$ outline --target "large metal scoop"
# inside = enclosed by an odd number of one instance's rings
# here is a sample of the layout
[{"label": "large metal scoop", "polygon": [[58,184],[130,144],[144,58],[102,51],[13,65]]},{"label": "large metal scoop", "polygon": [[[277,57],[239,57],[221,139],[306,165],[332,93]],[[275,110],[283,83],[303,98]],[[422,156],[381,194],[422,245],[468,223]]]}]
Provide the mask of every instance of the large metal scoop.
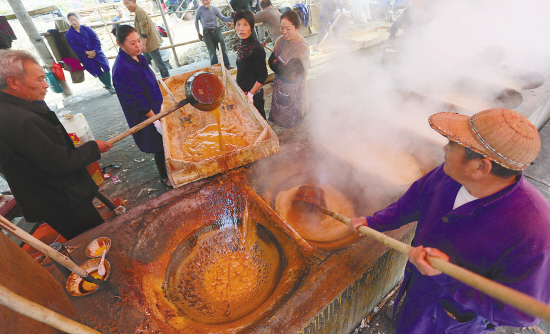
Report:
[{"label": "large metal scoop", "polygon": [[185,83],[185,91],[186,99],[179,102],[167,110],[147,119],[117,136],[107,141],[108,143],[113,144],[142,129],[155,121],[168,115],[181,108],[189,103],[196,108],[203,111],[211,111],[219,107],[223,100],[224,92],[224,88],[219,78],[215,75],[209,72],[200,71],[193,74]]},{"label": "large metal scoop", "polygon": [[[427,260],[433,268],[437,269],[450,276],[490,296],[522,311],[528,314],[550,321],[550,306],[528,295],[491,280],[454,264],[435,257],[427,256]],[[323,190],[310,185],[306,185],[299,188],[293,201],[293,205],[300,205],[300,208],[315,209],[336,219],[351,227],[350,219],[340,214],[326,208],[321,204],[325,202]],[[358,229],[360,233],[375,239],[380,242],[402,253],[407,254],[411,248],[411,246],[365,226],[360,226]]]}]

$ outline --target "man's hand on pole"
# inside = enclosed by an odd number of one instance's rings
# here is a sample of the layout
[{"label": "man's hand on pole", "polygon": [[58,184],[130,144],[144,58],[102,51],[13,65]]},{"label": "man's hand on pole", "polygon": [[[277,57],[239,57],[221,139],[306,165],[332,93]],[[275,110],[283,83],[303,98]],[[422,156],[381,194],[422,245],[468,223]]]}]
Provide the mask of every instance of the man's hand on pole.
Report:
[{"label": "man's hand on pole", "polygon": [[358,228],[361,226],[368,226],[366,219],[366,217],[359,217],[351,219],[350,224],[350,228],[354,230],[356,232],[358,232]]},{"label": "man's hand on pole", "polygon": [[100,153],[104,153],[110,150],[113,146],[113,145],[107,142],[100,140],[95,140],[96,144],[97,144],[100,151]]},{"label": "man's hand on pole", "polygon": [[432,276],[438,275],[442,273],[441,271],[434,268],[429,264],[426,258],[428,255],[432,257],[436,257],[448,262],[450,257],[437,249],[428,247],[418,246],[420,247],[411,247],[411,248],[408,254],[409,260],[423,275]]}]

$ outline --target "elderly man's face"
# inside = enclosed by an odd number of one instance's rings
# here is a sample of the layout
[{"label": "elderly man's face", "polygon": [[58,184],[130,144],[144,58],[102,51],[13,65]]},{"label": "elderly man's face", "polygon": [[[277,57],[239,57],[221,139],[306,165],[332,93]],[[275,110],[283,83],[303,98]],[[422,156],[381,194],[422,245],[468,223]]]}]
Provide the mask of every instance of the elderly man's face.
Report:
[{"label": "elderly man's face", "polygon": [[24,62],[24,67],[27,74],[22,78],[13,78],[13,84],[10,85],[19,98],[29,101],[39,101],[44,100],[49,86],[45,80],[46,76],[41,66],[33,62]]},{"label": "elderly man's face", "polygon": [[209,8],[210,6],[211,1],[209,0],[202,0],[202,4],[203,4],[205,8]]},{"label": "elderly man's face", "polygon": [[137,6],[137,3],[135,1],[129,0],[123,0],[123,4],[130,12],[134,12]]},{"label": "elderly man's face", "polygon": [[467,160],[465,147],[455,142],[449,141],[449,143],[444,146],[445,157],[444,158],[444,169],[445,173],[459,183],[464,184],[464,181],[467,181],[469,177],[477,167],[479,164],[479,159]]}]

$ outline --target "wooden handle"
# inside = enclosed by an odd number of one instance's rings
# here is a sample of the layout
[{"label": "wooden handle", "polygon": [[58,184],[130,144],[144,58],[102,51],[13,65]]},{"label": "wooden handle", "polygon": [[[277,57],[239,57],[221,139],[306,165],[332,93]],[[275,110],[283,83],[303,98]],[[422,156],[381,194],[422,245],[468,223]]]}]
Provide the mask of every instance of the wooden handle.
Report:
[{"label": "wooden handle", "polygon": [[155,121],[168,115],[189,103],[186,98],[178,103],[174,106],[163,112],[157,114],[153,116],[131,128],[127,130],[121,134],[107,141],[107,143],[114,144],[132,134],[138,131],[151,124]]},{"label": "wooden handle", "polygon": [[87,277],[88,273],[66,256],[60,253],[28,233],[15,225],[8,220],[2,216],[0,216],[0,227],[4,228],[8,232],[38,250],[44,254],[62,265],[74,273],[83,278]]},{"label": "wooden handle", "polygon": [[91,328],[64,316],[36,303],[29,300],[11,291],[7,288],[1,285],[0,286],[0,304],[28,317],[49,325],[66,333],[81,334],[101,334],[101,333]]},{"label": "wooden handle", "polygon": [[318,51],[319,50],[321,45],[324,41],[338,20],[341,14],[342,13],[338,13],[338,14],[336,18],[329,28],[329,29],[315,50],[316,51]]},{"label": "wooden handle", "polygon": [[5,229],[8,232],[41,252],[66,268],[88,282],[96,284],[102,289],[109,291],[114,295],[119,295],[118,289],[110,283],[94,277],[88,274],[87,272],[66,256],[60,253],[25,231],[18,227],[2,216],[0,214],[0,227]]},{"label": "wooden handle", "polygon": [[[542,302],[526,294],[491,280],[454,264],[428,255],[427,260],[433,268],[437,269],[450,276],[492,297],[518,309],[528,314],[550,321],[550,305]],[[365,226],[360,226],[358,229],[360,233],[373,238],[382,243],[404,254],[408,254],[411,246]],[[318,206],[320,211],[336,219],[351,227],[350,219],[340,214],[326,208]]]}]

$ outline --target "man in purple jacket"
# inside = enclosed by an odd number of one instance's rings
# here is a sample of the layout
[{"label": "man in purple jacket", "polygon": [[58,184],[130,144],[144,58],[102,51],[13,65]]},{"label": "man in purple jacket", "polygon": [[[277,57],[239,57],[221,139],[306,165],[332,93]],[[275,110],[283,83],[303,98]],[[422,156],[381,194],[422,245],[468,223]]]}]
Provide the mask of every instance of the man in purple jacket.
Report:
[{"label": "man in purple jacket", "polygon": [[397,333],[447,334],[460,333],[476,334],[493,331],[496,326],[512,326],[519,327],[536,325],[540,320],[488,296],[436,270],[427,263],[426,256],[431,255],[456,264],[490,279],[527,294],[545,303],[550,302],[550,206],[543,196],[524,178],[522,171],[532,163],[540,151],[540,138],[536,128],[522,115],[508,109],[488,109],[471,117],[452,113],[438,113],[429,118],[430,126],[450,140],[444,148],[445,162],[416,181],[398,201],[369,217],[353,218],[352,223],[355,229],[363,224],[379,231],[391,230],[417,220],[417,228],[400,292],[395,303],[395,325]]}]

